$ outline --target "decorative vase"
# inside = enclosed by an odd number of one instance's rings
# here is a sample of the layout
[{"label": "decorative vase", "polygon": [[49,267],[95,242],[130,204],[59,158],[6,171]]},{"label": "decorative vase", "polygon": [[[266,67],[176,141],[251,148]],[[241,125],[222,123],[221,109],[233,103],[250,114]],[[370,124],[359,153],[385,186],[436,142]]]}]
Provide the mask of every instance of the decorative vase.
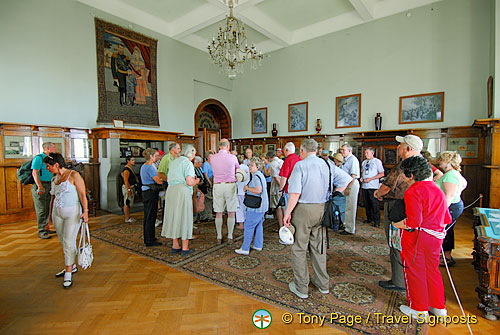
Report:
[{"label": "decorative vase", "polygon": [[375,129],[376,131],[381,130],[382,121],[382,117],[379,112],[378,114],[377,112],[375,119]]},{"label": "decorative vase", "polygon": [[278,132],[276,128],[276,123],[273,123],[273,128],[271,132],[272,136],[275,137],[277,136]]},{"label": "decorative vase", "polygon": [[316,128],[317,134],[321,134],[320,133],[322,129],[321,119],[317,119]]}]

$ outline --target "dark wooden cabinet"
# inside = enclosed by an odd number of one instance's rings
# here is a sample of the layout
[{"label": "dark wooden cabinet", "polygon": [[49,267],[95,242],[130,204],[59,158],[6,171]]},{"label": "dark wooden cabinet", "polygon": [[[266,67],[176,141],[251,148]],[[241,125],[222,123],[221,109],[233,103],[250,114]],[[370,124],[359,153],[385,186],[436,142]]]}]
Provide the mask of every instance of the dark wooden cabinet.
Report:
[{"label": "dark wooden cabinet", "polygon": [[473,259],[473,265],[478,274],[479,285],[477,286],[476,291],[480,300],[478,307],[484,314],[485,318],[492,320],[496,320],[500,315],[500,235],[496,234],[490,225],[487,217],[482,211],[490,209],[483,209],[475,208],[473,223],[475,233]]}]

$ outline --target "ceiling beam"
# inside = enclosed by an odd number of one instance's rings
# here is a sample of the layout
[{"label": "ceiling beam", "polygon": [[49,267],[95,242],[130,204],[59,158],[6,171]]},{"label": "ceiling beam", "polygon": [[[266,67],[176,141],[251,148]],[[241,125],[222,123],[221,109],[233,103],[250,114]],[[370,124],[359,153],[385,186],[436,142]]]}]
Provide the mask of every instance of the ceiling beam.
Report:
[{"label": "ceiling beam", "polygon": [[243,12],[238,12],[238,17],[244,22],[255,30],[266,36],[278,44],[284,46],[290,45],[292,41],[292,33],[283,27],[272,18],[256,7],[250,7]]},{"label": "ceiling beam", "polygon": [[170,26],[167,22],[141,10],[117,0],[109,0],[105,1],[99,0],[77,0],[77,1],[113,15],[146,28],[167,36],[170,36]]},{"label": "ceiling beam", "polygon": [[352,11],[308,26],[294,31],[293,36],[293,44],[299,43],[304,41],[328,34],[345,29],[364,23],[364,22],[356,12]]},{"label": "ceiling beam", "polygon": [[172,33],[171,37],[177,39],[181,39],[200,30],[217,22],[225,18],[226,13],[217,8],[210,4],[207,4],[202,6],[195,9],[170,23]]},{"label": "ceiling beam", "polygon": [[364,21],[369,21],[374,19],[374,12],[373,3],[370,5],[367,0],[349,0],[351,4],[355,9],[360,16]]}]

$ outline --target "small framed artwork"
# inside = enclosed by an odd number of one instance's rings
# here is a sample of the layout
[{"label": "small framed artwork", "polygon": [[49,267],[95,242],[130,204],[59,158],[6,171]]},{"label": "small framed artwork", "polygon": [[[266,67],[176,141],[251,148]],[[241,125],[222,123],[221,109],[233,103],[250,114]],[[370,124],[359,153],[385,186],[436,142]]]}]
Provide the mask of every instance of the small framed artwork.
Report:
[{"label": "small framed artwork", "polygon": [[119,120],[113,119],[113,126],[116,128],[124,128],[124,122],[123,120]]},{"label": "small framed artwork", "polygon": [[263,108],[252,109],[251,111],[252,125],[252,134],[263,134],[267,133],[267,107],[263,107]]},{"label": "small framed artwork", "polygon": [[245,151],[252,146],[248,145],[241,145],[241,150],[240,154],[245,154]]},{"label": "small framed artwork", "polygon": [[263,152],[263,145],[253,145],[253,154],[257,157],[259,157]]},{"label": "small framed artwork", "polygon": [[266,153],[270,151],[276,151],[276,144],[266,144]]},{"label": "small framed artwork", "polygon": [[405,96],[400,97],[399,120],[399,124],[416,123],[441,122],[443,121],[444,100],[444,92],[438,92],[434,93],[422,94],[417,95]]},{"label": "small framed artwork", "polygon": [[288,112],[288,127],[289,132],[307,131],[308,127],[308,102],[303,102],[299,103],[289,104]]},{"label": "small framed artwork", "polygon": [[336,98],[336,128],[343,128],[358,127],[360,126],[361,104],[361,94],[354,94],[352,95],[341,96]]}]

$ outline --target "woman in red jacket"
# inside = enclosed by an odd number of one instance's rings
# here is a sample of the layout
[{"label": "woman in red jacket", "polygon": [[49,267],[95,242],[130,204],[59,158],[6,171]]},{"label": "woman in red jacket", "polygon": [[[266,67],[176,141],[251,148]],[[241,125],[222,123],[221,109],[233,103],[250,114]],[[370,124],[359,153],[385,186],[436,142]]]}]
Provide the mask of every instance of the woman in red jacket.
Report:
[{"label": "woman in red jacket", "polygon": [[393,224],[397,228],[403,229],[401,237],[401,257],[404,269],[408,305],[401,305],[400,310],[405,314],[423,321],[428,315],[428,311],[437,316],[446,316],[445,302],[443,282],[439,268],[440,251],[445,235],[445,226],[450,223],[451,219],[444,194],[435,184],[432,179],[432,172],[426,160],[420,156],[415,156],[404,160],[401,166],[406,181],[411,185],[404,195],[407,219]]}]

